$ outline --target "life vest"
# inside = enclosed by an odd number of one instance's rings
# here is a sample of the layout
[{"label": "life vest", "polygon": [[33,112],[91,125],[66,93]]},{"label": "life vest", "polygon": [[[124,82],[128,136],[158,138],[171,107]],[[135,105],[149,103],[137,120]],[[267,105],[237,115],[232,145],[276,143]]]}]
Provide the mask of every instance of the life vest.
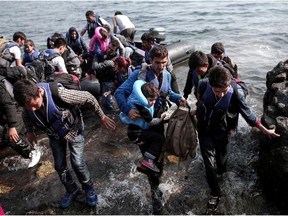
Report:
[{"label": "life vest", "polygon": [[25,51],[24,54],[23,58],[25,61],[25,66],[27,66],[31,64],[31,62],[32,62],[37,59],[38,59],[39,54],[39,50],[37,49],[35,49],[35,51],[31,53],[29,53]]},{"label": "life vest", "polygon": [[169,93],[169,89],[168,74],[166,73],[169,73],[165,68],[162,73],[163,76],[162,81],[160,84],[157,78],[154,74],[151,68],[151,66],[149,66],[148,65],[147,70],[142,70],[141,68],[138,75],[138,79],[140,79],[144,80],[148,82],[151,82],[159,89],[160,93],[160,97],[158,97],[154,105],[154,110],[156,115],[158,114],[159,110],[164,109],[166,112],[166,102],[167,102],[166,98]]},{"label": "life vest", "polygon": [[13,54],[9,51],[9,49],[15,46],[16,46],[20,49],[19,45],[15,42],[13,41],[11,41],[7,43],[3,49],[0,58],[1,56],[0,60],[0,64],[1,66],[5,66],[9,67],[15,60],[15,58]]},{"label": "life vest", "polygon": [[95,22],[91,23],[90,21],[88,24],[88,35],[90,39],[94,36],[95,32],[95,29],[100,26],[104,26],[103,25],[100,19],[99,18],[100,16],[95,12],[94,11],[95,16],[95,20],[96,18]]},{"label": "life vest", "polygon": [[[146,83],[145,81],[141,80],[136,80],[133,85],[133,90],[130,96],[128,97],[127,102],[132,108],[133,109],[137,109],[135,105],[136,104],[138,104],[144,107],[149,110],[149,114],[150,113],[152,117],[154,113],[154,106],[150,106],[149,108],[148,101],[144,95],[143,94],[141,90],[142,85]],[[142,118],[140,118],[133,120],[128,117],[128,115],[127,115],[122,112],[119,115],[121,121],[125,124],[133,124],[138,126],[143,129],[148,129],[149,127],[149,123]]]},{"label": "life vest", "polygon": [[44,131],[50,136],[53,136],[57,138],[64,138],[65,136],[70,130],[74,126],[78,123],[78,119],[76,115],[74,114],[73,116],[73,113],[71,109],[65,108],[61,108],[56,105],[53,98],[54,94],[53,94],[50,86],[49,83],[38,83],[37,86],[41,87],[45,92],[45,96],[43,99],[43,101],[45,97],[45,114],[41,114],[39,110],[34,111],[34,112],[29,110],[27,111],[35,126]]},{"label": "life vest", "polygon": [[47,60],[50,61],[54,58],[58,56],[60,56],[60,54],[56,51],[53,49],[46,49],[45,51],[41,52],[41,56],[42,58]]},{"label": "life vest", "polygon": [[206,89],[204,93],[200,98],[197,103],[197,109],[196,113],[198,121],[198,124],[199,128],[203,128],[216,130],[220,130],[224,131],[228,129],[227,126],[227,121],[226,117],[232,96],[234,91],[232,86],[230,86],[228,91],[222,98],[218,99],[216,98],[215,94],[214,94],[211,86],[208,81],[208,79],[204,80],[205,83],[206,81]]},{"label": "life vest", "polygon": [[81,42],[79,33],[78,32],[77,30],[76,32],[77,36],[76,40],[72,40],[70,34],[69,30],[66,34],[66,39],[68,43],[68,44],[72,49],[72,46],[81,46]]},{"label": "life vest", "polygon": [[77,51],[81,50],[81,53],[83,52],[82,49],[83,50],[82,46],[81,39],[80,35],[77,30],[73,30],[72,32],[76,31],[77,36],[76,40],[72,40],[70,35],[70,31],[69,30],[66,34],[66,38],[68,46],[72,48],[71,49],[75,52],[75,50],[79,50]]},{"label": "life vest", "polygon": [[95,35],[98,42],[100,45],[102,54],[103,52],[104,54],[107,49],[109,45],[110,40],[107,38],[108,39],[104,41],[102,38],[101,33],[100,35],[100,30],[102,29],[106,31],[108,31],[105,28],[101,27],[97,27],[95,31]]}]

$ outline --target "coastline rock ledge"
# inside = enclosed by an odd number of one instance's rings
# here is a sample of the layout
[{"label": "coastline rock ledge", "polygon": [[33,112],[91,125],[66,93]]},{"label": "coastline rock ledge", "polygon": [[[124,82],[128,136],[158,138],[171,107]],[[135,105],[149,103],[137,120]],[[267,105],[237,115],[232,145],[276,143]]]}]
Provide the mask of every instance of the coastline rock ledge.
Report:
[{"label": "coastline rock ledge", "polygon": [[270,139],[261,139],[259,165],[259,174],[264,187],[264,190],[269,200],[275,204],[285,212],[288,213],[288,186],[287,182],[288,178],[288,87],[288,60],[279,62],[275,68],[267,73],[266,80],[267,91],[266,92],[263,99],[263,115],[261,120],[263,124],[269,128],[276,127],[276,132],[280,134],[280,138]]}]

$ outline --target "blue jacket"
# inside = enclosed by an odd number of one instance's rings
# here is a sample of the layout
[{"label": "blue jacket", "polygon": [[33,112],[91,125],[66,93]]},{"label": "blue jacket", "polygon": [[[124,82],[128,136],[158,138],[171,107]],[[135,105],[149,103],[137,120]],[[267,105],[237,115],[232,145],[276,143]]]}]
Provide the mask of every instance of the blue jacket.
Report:
[{"label": "blue jacket", "polygon": [[[128,114],[128,113],[132,108],[127,102],[127,100],[128,96],[132,93],[133,87],[134,82],[138,79],[138,76],[140,69],[133,71],[133,73],[129,76],[127,80],[118,87],[114,95],[117,102],[119,108],[123,113]],[[168,89],[167,92],[159,92],[161,93],[168,94],[169,96],[169,100],[177,104],[182,97],[182,96],[172,91],[171,86],[171,75],[165,68],[162,74],[166,74],[167,78],[168,85]],[[148,69],[147,67],[147,72],[151,71],[150,66]]]}]

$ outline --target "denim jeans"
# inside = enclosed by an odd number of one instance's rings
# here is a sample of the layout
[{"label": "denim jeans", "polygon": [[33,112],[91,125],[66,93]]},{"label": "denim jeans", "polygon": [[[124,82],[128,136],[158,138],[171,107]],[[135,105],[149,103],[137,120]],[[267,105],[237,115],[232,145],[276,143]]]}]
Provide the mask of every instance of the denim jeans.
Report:
[{"label": "denim jeans", "polygon": [[65,187],[67,191],[71,193],[75,191],[78,187],[78,186],[73,179],[69,169],[67,165],[67,161],[66,152],[68,145],[70,152],[70,158],[72,167],[78,179],[82,186],[82,190],[87,190],[93,187],[93,183],[90,177],[90,173],[86,164],[84,160],[84,141],[83,132],[82,130],[76,138],[74,142],[68,142],[63,139],[57,139],[53,137],[49,137],[50,141],[50,146],[51,146],[54,159],[54,163],[55,169],[59,176],[61,181]]}]

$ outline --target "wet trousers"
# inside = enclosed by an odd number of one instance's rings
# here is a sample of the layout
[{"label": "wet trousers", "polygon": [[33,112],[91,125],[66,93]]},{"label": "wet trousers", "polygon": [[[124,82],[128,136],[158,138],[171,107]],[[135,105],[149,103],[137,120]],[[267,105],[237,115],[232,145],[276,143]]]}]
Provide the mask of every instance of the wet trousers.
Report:
[{"label": "wet trousers", "polygon": [[230,136],[228,132],[219,132],[215,133],[208,131],[203,130],[199,130],[198,133],[201,152],[203,159],[206,171],[206,176],[208,184],[211,190],[211,196],[217,196],[221,195],[221,191],[218,183],[217,174],[220,175],[227,171],[227,146],[229,142]]},{"label": "wet trousers", "polygon": [[93,183],[90,177],[90,173],[86,164],[84,160],[84,142],[83,131],[81,131],[76,138],[74,142],[68,142],[63,139],[57,139],[53,137],[49,137],[50,141],[50,146],[51,146],[54,159],[54,163],[55,169],[59,176],[61,181],[65,187],[67,191],[71,193],[78,189],[78,185],[76,183],[73,179],[70,171],[67,165],[67,155],[66,151],[68,146],[70,153],[70,159],[72,167],[78,179],[82,186],[82,190],[88,190],[93,187]]},{"label": "wet trousers", "polygon": [[26,131],[23,120],[22,119],[22,108],[20,107],[18,108],[17,109],[16,115],[17,121],[17,125],[16,123],[15,127],[19,136],[19,141],[16,143],[11,142],[9,137],[8,130],[8,125],[6,124],[2,125],[3,127],[3,129],[1,137],[2,143],[9,146],[24,158],[29,158],[29,155],[32,150],[34,150],[33,146],[31,144],[26,137],[25,133]]},{"label": "wet trousers", "polygon": [[148,130],[141,130],[141,129],[137,131],[133,126],[129,125],[128,128],[128,135],[129,139],[133,141],[137,138],[139,138],[139,141],[144,143],[140,145],[139,146],[140,150],[143,156],[145,152],[149,152],[149,153],[154,155],[155,157],[154,164],[160,169],[160,173],[153,172],[153,171],[145,173],[147,175],[148,179],[151,189],[152,195],[155,194],[158,189],[158,187],[160,183],[160,178],[162,174],[163,170],[163,160],[162,158],[159,162],[159,157],[161,156],[162,148],[164,144],[165,140],[164,131],[164,124],[160,124],[155,126],[151,126]]},{"label": "wet trousers", "polygon": [[[128,133],[127,133],[130,140],[139,145],[140,150],[143,156],[144,156],[145,152],[147,152],[155,157],[155,161],[157,161],[161,153],[165,140],[165,139],[164,135],[160,132],[151,128],[144,130],[135,125],[129,125],[128,128]],[[136,143],[135,140],[136,140],[138,141]]]}]

